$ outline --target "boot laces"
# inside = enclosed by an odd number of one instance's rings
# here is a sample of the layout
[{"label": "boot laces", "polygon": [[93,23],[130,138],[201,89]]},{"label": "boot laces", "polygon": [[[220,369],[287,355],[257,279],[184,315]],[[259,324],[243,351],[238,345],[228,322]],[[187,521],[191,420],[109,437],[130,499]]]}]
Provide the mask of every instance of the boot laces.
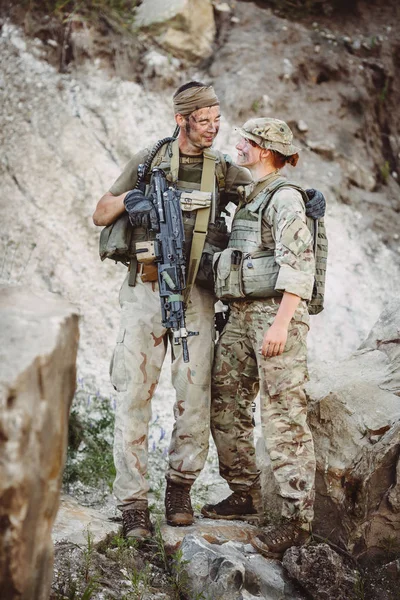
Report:
[{"label": "boot laces", "polygon": [[149,522],[148,509],[132,509],[128,510],[125,510],[123,514],[123,524],[126,531],[128,531],[139,528],[149,529]]},{"label": "boot laces", "polygon": [[246,503],[247,499],[247,494],[242,492],[236,492],[238,491],[234,492],[229,496],[221,501],[215,506],[219,507],[240,506]]},{"label": "boot laces", "polygon": [[170,510],[174,510],[179,509],[179,511],[190,512],[192,509],[190,497],[190,494],[187,488],[183,486],[175,485],[168,487],[166,495],[166,504]]}]

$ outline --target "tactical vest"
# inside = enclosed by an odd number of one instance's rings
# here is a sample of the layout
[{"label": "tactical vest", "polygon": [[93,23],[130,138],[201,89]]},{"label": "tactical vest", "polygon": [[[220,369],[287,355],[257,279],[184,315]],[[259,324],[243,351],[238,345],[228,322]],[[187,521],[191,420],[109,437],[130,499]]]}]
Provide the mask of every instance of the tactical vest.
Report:
[{"label": "tactical vest", "polygon": [[[215,289],[217,297],[224,299],[245,298],[266,298],[282,296],[275,288],[276,283],[279,272],[279,266],[275,260],[275,243],[271,233],[270,240],[266,241],[262,239],[262,219],[264,211],[277,190],[286,187],[294,188],[301,193],[305,206],[308,201],[307,195],[303,189],[281,177],[277,176],[268,186],[247,204],[238,209],[234,219],[228,248],[224,252],[216,254],[214,258],[214,267],[216,284]],[[312,297],[308,304],[309,314],[317,314],[323,310],[325,281],[328,245],[325,228],[324,220],[306,217],[307,225],[313,237],[313,246],[315,258],[315,277]]]},{"label": "tactical vest", "polygon": [[[226,248],[228,241],[228,233],[224,218],[220,216],[219,205],[219,195],[225,188],[226,163],[223,154],[218,151],[205,151],[215,162],[215,180],[213,205],[211,209],[210,221],[205,227],[207,234],[202,252],[199,266],[195,265],[197,270],[196,283],[209,289],[213,289],[212,258],[215,252]],[[143,228],[133,228],[129,222],[128,216],[125,212],[121,217],[101,232],[100,245],[100,255],[103,261],[106,257],[127,264],[136,258],[135,246],[136,242],[150,241],[155,239],[156,233]],[[161,168],[165,172],[167,180],[174,184],[181,191],[187,191],[200,190],[201,186],[200,181],[186,181],[178,178],[179,164],[199,163],[199,157],[180,157],[178,143],[177,142],[163,144],[153,159],[149,171],[146,175],[146,193],[150,182],[151,169],[155,167]],[[188,261],[191,254],[193,235],[195,227],[197,210],[186,210],[182,207],[185,238],[185,250]]]}]

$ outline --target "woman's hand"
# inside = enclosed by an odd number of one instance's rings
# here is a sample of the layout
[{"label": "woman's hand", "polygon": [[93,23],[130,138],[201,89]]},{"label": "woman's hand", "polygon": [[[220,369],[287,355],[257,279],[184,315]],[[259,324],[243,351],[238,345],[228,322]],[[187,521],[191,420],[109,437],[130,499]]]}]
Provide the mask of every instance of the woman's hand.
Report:
[{"label": "woman's hand", "polygon": [[288,328],[274,321],[264,335],[263,341],[261,349],[261,354],[266,357],[278,356],[283,353],[286,343],[288,335]]}]

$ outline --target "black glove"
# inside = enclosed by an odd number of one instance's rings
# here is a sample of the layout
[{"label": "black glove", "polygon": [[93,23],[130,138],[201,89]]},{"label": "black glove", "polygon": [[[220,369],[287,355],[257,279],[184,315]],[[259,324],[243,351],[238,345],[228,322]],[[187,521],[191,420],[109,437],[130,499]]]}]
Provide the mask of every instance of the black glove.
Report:
[{"label": "black glove", "polygon": [[135,189],[130,191],[129,191],[125,197],[124,202],[125,208],[128,213],[130,222],[133,227],[142,227],[146,229],[159,230],[157,213],[153,203],[150,199],[145,196],[141,190]]},{"label": "black glove", "polygon": [[325,215],[326,201],[324,196],[319,190],[311,189],[305,189],[307,195],[309,199],[306,205],[306,215],[315,219],[321,218]]}]

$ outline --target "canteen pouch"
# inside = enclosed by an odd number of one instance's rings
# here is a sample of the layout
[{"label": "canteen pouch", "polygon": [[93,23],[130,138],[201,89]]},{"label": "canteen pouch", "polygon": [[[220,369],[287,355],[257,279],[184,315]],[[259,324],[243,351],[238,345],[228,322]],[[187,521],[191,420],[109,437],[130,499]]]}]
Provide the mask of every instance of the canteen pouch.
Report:
[{"label": "canteen pouch", "polygon": [[243,252],[234,248],[226,248],[225,250],[214,254],[213,267],[215,282],[215,294],[220,299],[230,300],[244,298],[245,296],[243,289],[242,273],[243,257]]}]

